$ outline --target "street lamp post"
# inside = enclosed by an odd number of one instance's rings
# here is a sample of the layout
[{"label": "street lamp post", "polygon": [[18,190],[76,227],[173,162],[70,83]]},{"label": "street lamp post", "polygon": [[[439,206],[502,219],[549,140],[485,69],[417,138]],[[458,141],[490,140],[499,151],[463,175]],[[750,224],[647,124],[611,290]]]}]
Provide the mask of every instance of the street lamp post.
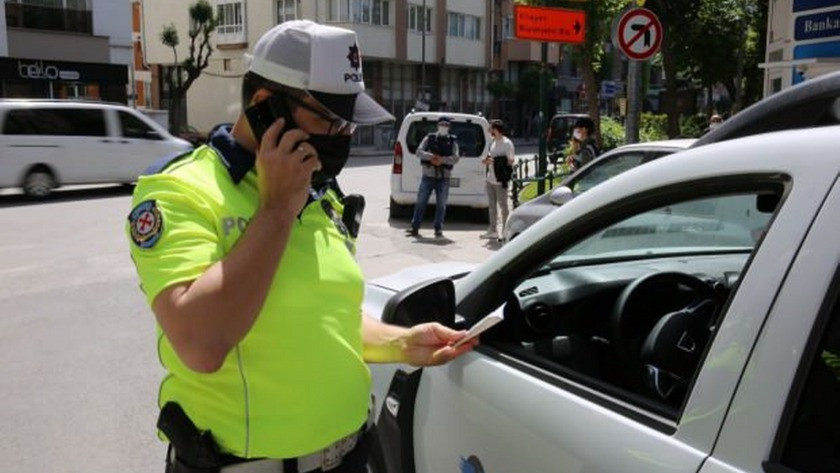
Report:
[{"label": "street lamp post", "polygon": [[422,44],[421,47],[421,85],[420,92],[421,102],[425,103],[426,101],[425,87],[426,73],[426,59],[425,55],[426,47],[426,26],[427,22],[426,13],[426,0],[423,0],[421,14],[420,16],[422,20],[421,31]]}]

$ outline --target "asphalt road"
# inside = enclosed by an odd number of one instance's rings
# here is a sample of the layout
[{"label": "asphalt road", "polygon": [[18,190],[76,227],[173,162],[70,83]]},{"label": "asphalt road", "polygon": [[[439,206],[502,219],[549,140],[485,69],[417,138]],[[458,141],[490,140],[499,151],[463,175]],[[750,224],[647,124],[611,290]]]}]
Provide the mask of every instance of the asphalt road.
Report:
[{"label": "asphalt road", "polygon": [[[165,447],[155,436],[157,388],[163,373],[157,360],[155,322],[138,287],[135,271],[129,257],[123,226],[130,204],[130,188],[117,186],[63,190],[45,202],[31,202],[8,190],[0,194],[0,331],[0,393],[4,394],[0,409],[0,472],[162,472]],[[367,204],[356,255],[367,278],[386,275],[412,265],[446,261],[482,262],[492,255],[498,244],[478,239],[486,224],[464,219],[465,215],[453,211],[447,220],[444,239],[414,238],[404,236],[407,221],[388,222],[390,157],[384,157],[353,158],[342,176],[344,190],[366,195]]]}]

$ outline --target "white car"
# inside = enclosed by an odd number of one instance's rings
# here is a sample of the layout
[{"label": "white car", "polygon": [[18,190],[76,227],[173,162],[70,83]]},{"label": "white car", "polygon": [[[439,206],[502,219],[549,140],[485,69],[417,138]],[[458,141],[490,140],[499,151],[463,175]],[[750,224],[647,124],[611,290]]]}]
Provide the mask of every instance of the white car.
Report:
[{"label": "white car", "polygon": [[613,177],[635,167],[675,152],[688,148],[696,140],[692,139],[676,139],[629,144],[610,150],[565,178],[552,190],[522,204],[512,211],[505,225],[503,237],[505,241],[510,241],[547,214],[572,198]]},{"label": "white car", "polygon": [[[436,131],[438,118],[445,116],[451,120],[450,133],[457,136],[457,141],[460,153],[460,160],[452,169],[447,205],[486,209],[488,204],[485,186],[485,168],[480,159],[489,152],[490,141],[489,134],[489,123],[484,117],[477,115],[443,112],[413,112],[405,117],[400,127],[395,145],[391,175],[390,218],[410,217],[415,203],[422,174],[422,166],[416,154],[416,149],[425,136]],[[435,197],[433,193],[430,203],[435,203]]]},{"label": "white car", "polygon": [[30,197],[45,197],[60,185],[106,183],[133,183],[143,171],[158,160],[189,151],[193,146],[187,141],[173,136],[151,119],[135,110],[125,106],[111,103],[32,99],[20,100],[0,100],[0,187],[20,187]]},{"label": "white car", "polygon": [[[390,323],[409,325],[432,320],[463,329],[492,313],[503,313],[504,321],[483,334],[481,346],[445,366],[421,369],[389,365],[372,365],[378,419],[370,469],[378,473],[498,472],[763,473],[840,471],[840,224],[840,72],[824,79],[812,79],[757,106],[717,136],[729,140],[683,151],[630,170],[595,187],[547,215],[481,265],[446,264],[407,269],[395,275],[370,281],[364,309]],[[772,130],[782,125],[810,128],[762,134],[761,124]],[[756,118],[752,128],[743,120]]]}]

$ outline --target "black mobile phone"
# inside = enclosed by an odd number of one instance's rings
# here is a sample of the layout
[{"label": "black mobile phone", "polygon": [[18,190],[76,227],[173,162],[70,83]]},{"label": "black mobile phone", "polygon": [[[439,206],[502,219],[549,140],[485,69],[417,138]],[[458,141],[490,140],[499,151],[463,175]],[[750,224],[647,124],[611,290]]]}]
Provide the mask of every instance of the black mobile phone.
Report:
[{"label": "black mobile phone", "polygon": [[261,142],[264,132],[279,118],[283,118],[286,120],[285,131],[296,127],[291,117],[291,114],[282,96],[274,95],[246,109],[245,114],[258,142]]}]

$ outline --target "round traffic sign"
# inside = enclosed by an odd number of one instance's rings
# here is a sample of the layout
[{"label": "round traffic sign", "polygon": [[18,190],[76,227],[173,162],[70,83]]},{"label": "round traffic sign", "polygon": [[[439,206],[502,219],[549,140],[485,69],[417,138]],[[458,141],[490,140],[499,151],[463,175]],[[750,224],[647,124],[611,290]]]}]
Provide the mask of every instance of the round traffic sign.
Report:
[{"label": "round traffic sign", "polygon": [[616,31],[618,47],[628,58],[635,60],[646,60],[652,57],[659,49],[662,43],[663,27],[657,16],[649,10],[642,8],[635,8],[624,13],[619,20]]}]

